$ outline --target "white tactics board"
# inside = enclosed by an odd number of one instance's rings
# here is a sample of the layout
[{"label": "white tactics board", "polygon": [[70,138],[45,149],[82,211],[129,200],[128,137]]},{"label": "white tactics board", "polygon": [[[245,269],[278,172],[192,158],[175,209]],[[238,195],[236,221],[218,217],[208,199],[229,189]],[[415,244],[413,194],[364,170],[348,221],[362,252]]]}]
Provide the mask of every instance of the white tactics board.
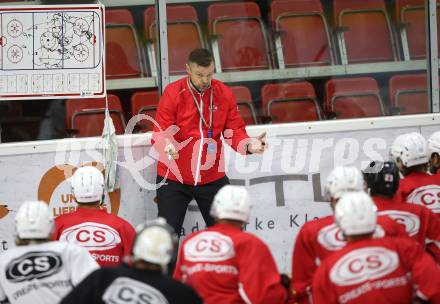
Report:
[{"label": "white tactics board", "polygon": [[105,95],[104,50],[104,5],[92,4],[94,5],[30,6],[6,6],[0,7],[0,98],[10,99],[55,98],[101,97]]}]

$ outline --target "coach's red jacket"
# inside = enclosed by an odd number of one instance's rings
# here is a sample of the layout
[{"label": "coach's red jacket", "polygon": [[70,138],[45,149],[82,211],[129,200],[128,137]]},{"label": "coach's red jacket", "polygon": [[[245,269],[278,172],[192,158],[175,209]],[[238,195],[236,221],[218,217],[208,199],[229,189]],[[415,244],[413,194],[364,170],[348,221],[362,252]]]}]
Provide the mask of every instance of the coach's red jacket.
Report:
[{"label": "coach's red jacket", "polygon": [[[236,101],[231,89],[218,80],[212,80],[210,87],[200,94],[190,83],[189,76],[168,85],[159,103],[155,119],[156,123],[154,129],[152,141],[156,150],[160,155],[157,167],[157,175],[189,185],[197,185],[209,183],[219,179],[225,175],[224,168],[224,159],[221,139],[222,135],[226,142],[235,150],[242,154],[246,154],[246,146],[250,140],[245,129],[245,124],[238,111]],[[190,91],[191,89],[201,108],[206,123],[210,123],[210,97],[212,92],[212,112],[213,119],[212,126],[212,139],[208,138],[208,127],[203,123],[193,97]],[[169,160],[163,151],[166,144],[166,137],[175,146],[180,157],[176,160]],[[214,151],[208,149],[209,140],[212,144],[210,148],[216,147]]]}]

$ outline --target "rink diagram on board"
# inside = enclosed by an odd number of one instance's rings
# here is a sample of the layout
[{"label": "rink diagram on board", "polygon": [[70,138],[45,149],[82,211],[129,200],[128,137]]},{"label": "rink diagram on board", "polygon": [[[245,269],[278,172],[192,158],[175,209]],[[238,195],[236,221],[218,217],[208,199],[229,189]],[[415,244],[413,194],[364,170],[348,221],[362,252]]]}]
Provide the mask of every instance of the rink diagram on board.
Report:
[{"label": "rink diagram on board", "polygon": [[65,7],[48,6],[40,7],[29,7],[5,8],[0,10],[0,96],[6,96],[14,98],[27,97],[42,97],[55,96],[59,98],[77,96],[84,97],[103,94],[104,88],[104,73],[103,69],[104,53],[103,24],[103,6],[95,6]]}]

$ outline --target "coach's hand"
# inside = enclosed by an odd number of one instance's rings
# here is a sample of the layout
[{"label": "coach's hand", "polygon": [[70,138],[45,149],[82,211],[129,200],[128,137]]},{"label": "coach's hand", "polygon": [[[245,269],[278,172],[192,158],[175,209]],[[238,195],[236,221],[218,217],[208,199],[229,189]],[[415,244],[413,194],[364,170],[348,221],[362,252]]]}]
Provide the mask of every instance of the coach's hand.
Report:
[{"label": "coach's hand", "polygon": [[164,149],[165,154],[167,154],[169,160],[173,159],[177,159],[179,158],[179,154],[173,144],[167,140],[167,143]]},{"label": "coach's hand", "polygon": [[247,152],[251,154],[261,154],[267,149],[266,136],[266,132],[263,132],[263,133],[256,137],[251,139],[251,141],[247,146]]}]

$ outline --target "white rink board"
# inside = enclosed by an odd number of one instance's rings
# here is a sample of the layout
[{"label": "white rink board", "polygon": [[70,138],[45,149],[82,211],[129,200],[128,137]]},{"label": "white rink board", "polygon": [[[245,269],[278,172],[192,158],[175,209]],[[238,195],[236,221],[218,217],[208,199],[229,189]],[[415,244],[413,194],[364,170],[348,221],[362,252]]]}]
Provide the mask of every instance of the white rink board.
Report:
[{"label": "white rink board", "polygon": [[17,99],[42,98],[46,99],[55,98],[103,97],[105,93],[104,50],[104,6],[95,4],[93,5],[47,6],[20,6],[14,7],[8,6],[0,7],[0,98]]},{"label": "white rink board", "polygon": [[[417,130],[427,137],[439,129],[438,125],[431,126],[392,128],[369,130],[293,135],[287,135],[280,132],[270,132],[268,136],[269,150],[262,156],[241,156],[227,148],[225,152],[229,177],[233,183],[245,185],[250,191],[254,207],[246,230],[259,236],[269,245],[281,271],[290,273],[291,255],[295,238],[300,226],[309,220],[331,214],[330,206],[322,199],[322,188],[328,174],[335,165],[354,165],[362,169],[373,159],[387,159],[389,146],[396,135]],[[86,162],[96,161],[101,162],[99,139],[55,141],[58,151],[34,152],[6,155],[0,144],[0,246],[0,251],[13,246],[15,212],[24,200],[44,199],[48,201],[54,215],[67,211],[75,206],[70,196],[70,186],[62,171],[53,168],[57,165],[65,165],[66,172]],[[119,207],[118,214],[134,225],[157,216],[157,208],[153,200],[155,196],[155,190],[143,189],[142,184],[154,183],[156,174],[153,149],[147,144],[149,135],[137,135],[136,143],[131,146],[123,143],[125,139],[134,137],[119,137],[119,167],[120,197],[113,195],[111,205],[108,196],[105,201],[111,210]],[[193,202],[185,219],[184,228],[186,234],[195,229],[204,228],[204,222]],[[36,149],[29,143],[29,150]]]}]

